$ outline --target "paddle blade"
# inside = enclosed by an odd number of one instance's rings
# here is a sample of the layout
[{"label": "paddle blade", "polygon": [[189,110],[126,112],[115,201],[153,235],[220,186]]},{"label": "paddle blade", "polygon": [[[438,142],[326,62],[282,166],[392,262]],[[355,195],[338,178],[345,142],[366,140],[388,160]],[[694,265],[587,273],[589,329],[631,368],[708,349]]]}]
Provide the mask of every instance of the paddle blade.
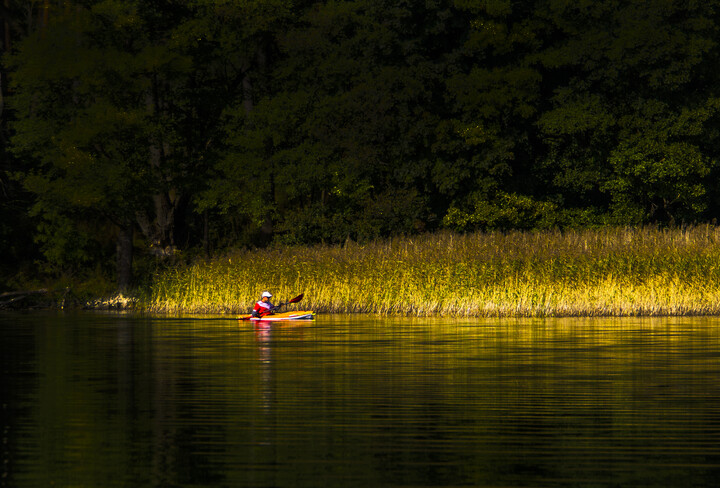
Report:
[{"label": "paddle blade", "polygon": [[304,293],[303,293],[289,300],[288,303],[296,303],[300,301],[301,301],[304,296]]}]

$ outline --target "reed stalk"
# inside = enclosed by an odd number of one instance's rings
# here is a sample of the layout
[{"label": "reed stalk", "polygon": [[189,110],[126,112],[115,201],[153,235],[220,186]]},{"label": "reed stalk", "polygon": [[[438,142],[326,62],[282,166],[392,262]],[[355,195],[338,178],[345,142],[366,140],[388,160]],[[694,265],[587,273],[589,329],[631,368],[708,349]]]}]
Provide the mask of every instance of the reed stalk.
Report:
[{"label": "reed stalk", "polygon": [[282,247],[252,251],[236,251],[217,258],[163,271],[154,277],[150,295],[144,299],[146,309],[156,312],[222,313],[246,313],[264,289],[271,290],[279,302],[305,292],[301,308],[324,312],[361,312],[385,314],[474,316],[483,317],[508,316],[600,316],[720,314],[720,228],[708,225],[685,229],[663,230],[652,228],[615,228],[575,231],[500,232],[461,234],[447,232],[379,241],[361,245],[352,241],[338,246]]}]

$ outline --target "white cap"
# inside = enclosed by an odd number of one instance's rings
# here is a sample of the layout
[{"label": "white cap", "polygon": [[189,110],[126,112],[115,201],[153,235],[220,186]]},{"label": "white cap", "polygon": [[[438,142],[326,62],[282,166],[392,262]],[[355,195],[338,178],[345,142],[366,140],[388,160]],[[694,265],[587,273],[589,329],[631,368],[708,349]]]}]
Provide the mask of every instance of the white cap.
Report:
[{"label": "white cap", "polygon": [[272,297],[272,294],[270,292],[266,291],[264,291],[261,296],[263,298],[268,297],[268,298]]}]

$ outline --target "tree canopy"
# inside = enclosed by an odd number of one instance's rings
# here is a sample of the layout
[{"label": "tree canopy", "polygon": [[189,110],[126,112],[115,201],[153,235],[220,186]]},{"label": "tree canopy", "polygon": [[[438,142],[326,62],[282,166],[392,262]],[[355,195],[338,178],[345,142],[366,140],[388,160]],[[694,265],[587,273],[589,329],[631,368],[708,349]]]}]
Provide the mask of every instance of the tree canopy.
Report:
[{"label": "tree canopy", "polygon": [[363,240],[437,230],[516,229],[648,224],[675,225],[716,219],[720,204],[718,154],[718,1],[640,0],[528,0],[431,0],[400,2],[388,0],[95,0],[13,1],[5,9],[3,76],[3,148],[0,240],[4,256],[18,256],[17,242],[35,242],[44,262],[58,274],[116,263],[119,286],[130,287],[133,255],[167,257],[197,249],[209,253],[231,247]]}]

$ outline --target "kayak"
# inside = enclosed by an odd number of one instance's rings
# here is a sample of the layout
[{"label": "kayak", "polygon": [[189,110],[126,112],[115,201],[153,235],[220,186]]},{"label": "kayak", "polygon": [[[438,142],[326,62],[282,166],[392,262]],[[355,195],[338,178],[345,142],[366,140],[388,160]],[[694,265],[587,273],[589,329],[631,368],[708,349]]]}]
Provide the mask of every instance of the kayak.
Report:
[{"label": "kayak", "polygon": [[245,321],[249,320],[252,321],[283,321],[306,320],[314,320],[316,314],[312,311],[292,311],[288,312],[276,313],[271,315],[267,315],[263,317],[254,317],[250,314],[238,316],[238,320]]}]

